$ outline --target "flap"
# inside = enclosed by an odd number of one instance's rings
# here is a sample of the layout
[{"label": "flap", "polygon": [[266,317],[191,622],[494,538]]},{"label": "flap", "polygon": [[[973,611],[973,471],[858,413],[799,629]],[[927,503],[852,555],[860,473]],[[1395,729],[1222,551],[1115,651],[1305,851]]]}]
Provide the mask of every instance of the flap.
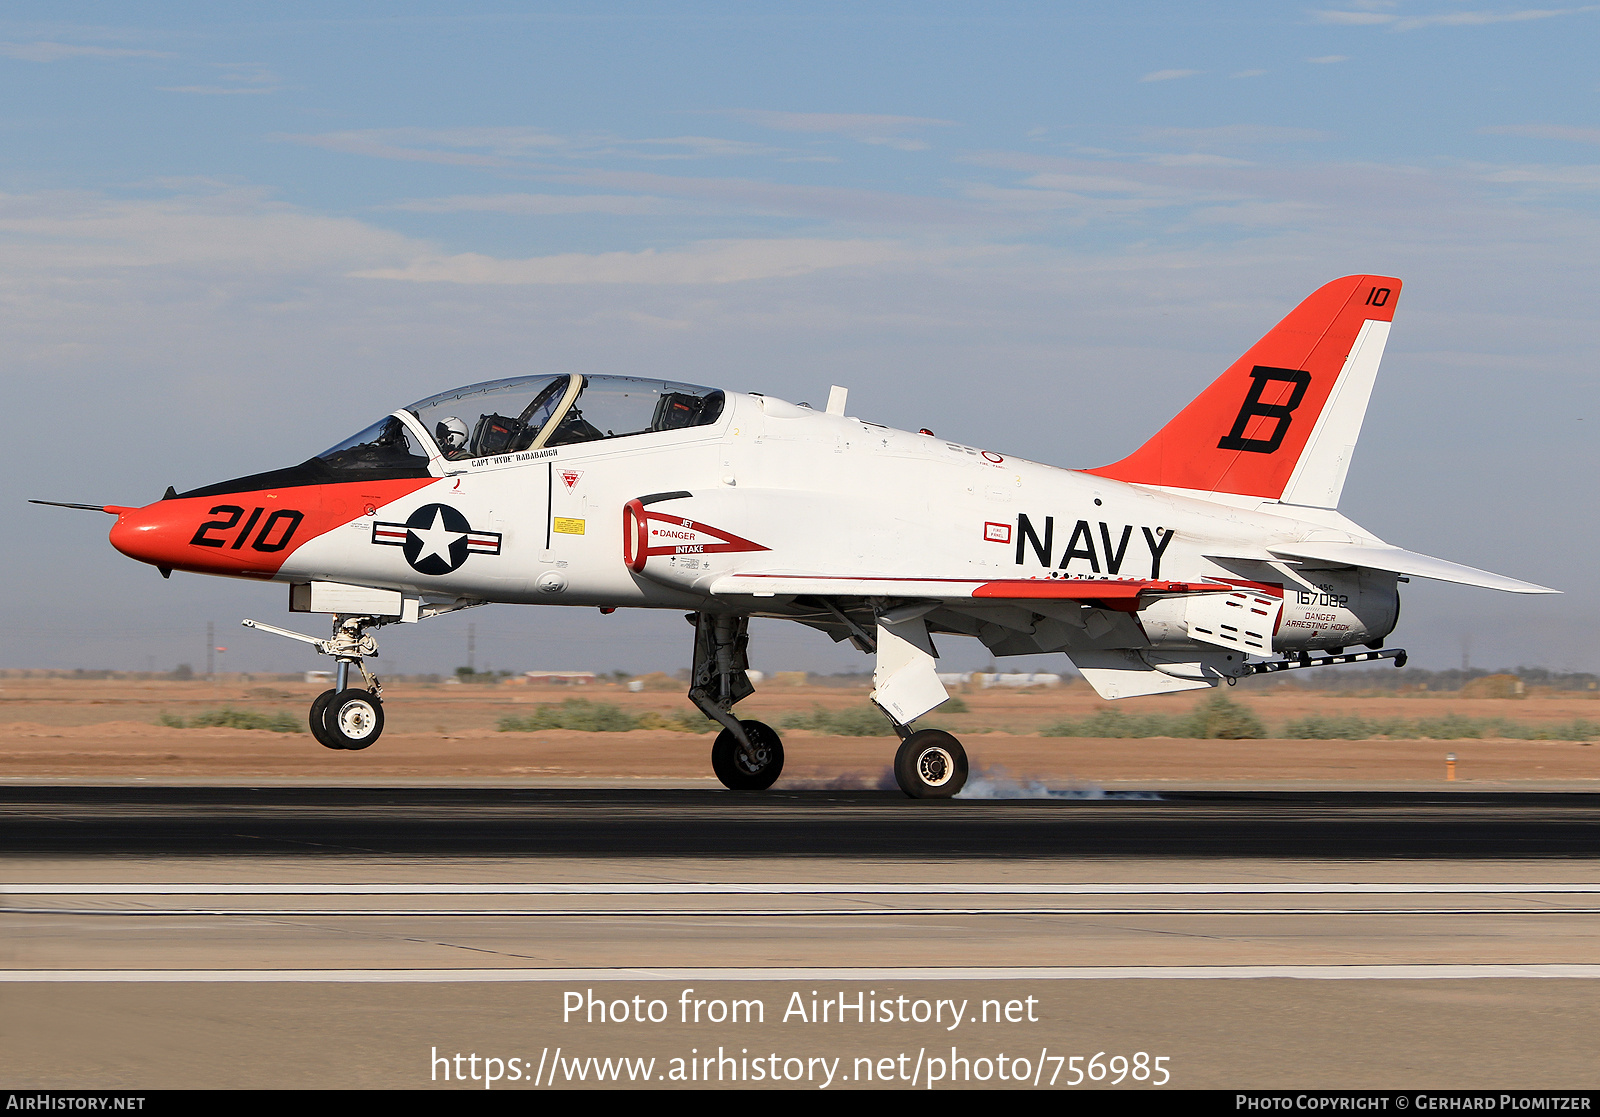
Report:
[{"label": "flap", "polygon": [[795,573],[738,573],[719,578],[709,588],[715,596],[752,595],[878,596],[904,598],[930,598],[940,600],[1075,601],[1131,612],[1157,597],[1193,594],[1232,593],[1237,587],[1229,584],[1156,580],[1075,578],[979,579],[832,576]]}]

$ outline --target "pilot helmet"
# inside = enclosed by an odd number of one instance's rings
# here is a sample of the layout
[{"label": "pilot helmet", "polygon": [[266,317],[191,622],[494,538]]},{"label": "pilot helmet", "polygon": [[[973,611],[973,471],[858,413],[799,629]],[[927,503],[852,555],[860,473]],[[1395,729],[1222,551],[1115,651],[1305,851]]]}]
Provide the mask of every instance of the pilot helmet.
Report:
[{"label": "pilot helmet", "polygon": [[452,416],[441,421],[437,424],[435,434],[441,448],[448,452],[462,449],[466,444],[468,437],[468,431],[464,422],[459,418]]}]

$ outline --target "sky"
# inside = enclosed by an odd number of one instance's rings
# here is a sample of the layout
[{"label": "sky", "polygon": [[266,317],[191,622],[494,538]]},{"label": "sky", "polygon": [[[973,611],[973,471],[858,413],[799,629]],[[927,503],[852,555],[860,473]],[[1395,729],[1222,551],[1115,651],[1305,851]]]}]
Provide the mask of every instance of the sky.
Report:
[{"label": "sky", "polygon": [[[1600,426],[1600,4],[1524,8],[1445,0],[1327,3],[670,3],[103,4],[14,0],[0,17],[0,357],[13,459],[0,484],[6,527],[0,666],[159,669],[202,662],[212,621],[224,670],[287,671],[326,666],[306,647],[235,627],[243,616],[291,626],[284,587],[157,572],[108,548],[109,516],[26,505],[27,498],[125,504],[303,460],[413,399],[477,380],[558,370],[655,376],[815,402],[845,384],[852,415],[1066,467],[1100,466],[1132,451],[1314,288],[1350,272],[1398,275],[1407,284],[1340,510],[1390,543],[1565,590],[1534,598],[1412,581],[1394,638],[1420,667],[1525,665],[1600,672],[1596,428]],[[688,664],[692,632],[678,614],[492,606],[383,633],[379,672],[448,671],[465,662],[469,623],[479,668],[671,671]],[[870,661],[798,625],[757,622],[751,662],[765,670],[864,670]],[[951,670],[983,667],[987,651],[953,637],[942,647]],[[1010,661],[1022,669],[1065,666],[1060,656]]]}]

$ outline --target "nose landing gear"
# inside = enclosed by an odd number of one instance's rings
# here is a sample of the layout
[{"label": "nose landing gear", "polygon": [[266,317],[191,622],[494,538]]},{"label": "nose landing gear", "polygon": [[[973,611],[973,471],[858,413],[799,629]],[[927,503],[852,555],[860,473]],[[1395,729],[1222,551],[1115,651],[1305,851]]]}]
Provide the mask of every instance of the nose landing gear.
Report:
[{"label": "nose landing gear", "polygon": [[[382,683],[365,667],[364,658],[377,656],[377,641],[365,630],[388,623],[388,619],[369,616],[340,614],[335,617],[333,635],[326,641],[248,619],[241,622],[245,627],[254,628],[314,645],[320,653],[332,656],[337,660],[335,687],[319,695],[311,704],[308,721],[311,733],[319,743],[331,749],[354,751],[364,749],[377,741],[383,730]],[[350,670],[352,666],[359,670],[369,688],[350,687]]]}]

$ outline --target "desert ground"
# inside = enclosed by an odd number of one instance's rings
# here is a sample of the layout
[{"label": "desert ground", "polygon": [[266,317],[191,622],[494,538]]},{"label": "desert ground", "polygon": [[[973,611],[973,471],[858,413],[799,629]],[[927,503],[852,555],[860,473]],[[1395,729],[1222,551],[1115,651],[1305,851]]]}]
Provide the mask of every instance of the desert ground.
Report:
[{"label": "desert ground", "polygon": [[[235,676],[189,681],[10,676],[0,678],[0,780],[96,782],[284,781],[314,783],[416,782],[563,786],[575,780],[698,786],[710,781],[710,735],[669,730],[500,732],[498,722],[576,697],[671,719],[693,712],[678,682],[658,677],[641,693],[614,682],[575,686],[457,684],[400,680],[385,684],[386,730],[376,746],[356,753],[320,748],[308,733],[226,728],[176,728],[159,723],[225,708],[288,716],[302,727],[309,702],[328,684]],[[1456,784],[1600,787],[1600,741],[1484,739],[1252,740],[1042,737],[1041,728],[1113,708],[1131,714],[1181,714],[1206,697],[1187,694],[1106,703],[1080,682],[1054,688],[961,690],[967,712],[934,712],[929,722],[957,733],[967,748],[974,776],[997,784],[1062,789],[1128,786],[1254,786],[1355,783],[1408,786],[1445,783],[1447,754],[1456,754]],[[1520,698],[1484,698],[1447,692],[1364,697],[1287,688],[1256,688],[1246,684],[1222,693],[1253,711],[1270,729],[1307,715],[1426,719],[1451,715],[1537,724],[1600,721],[1600,702],[1594,692],[1534,693]],[[786,768],[778,786],[889,787],[895,738],[838,736],[785,728]],[[781,726],[785,718],[817,710],[867,709],[867,689],[767,681],[738,708],[741,715]]]}]

